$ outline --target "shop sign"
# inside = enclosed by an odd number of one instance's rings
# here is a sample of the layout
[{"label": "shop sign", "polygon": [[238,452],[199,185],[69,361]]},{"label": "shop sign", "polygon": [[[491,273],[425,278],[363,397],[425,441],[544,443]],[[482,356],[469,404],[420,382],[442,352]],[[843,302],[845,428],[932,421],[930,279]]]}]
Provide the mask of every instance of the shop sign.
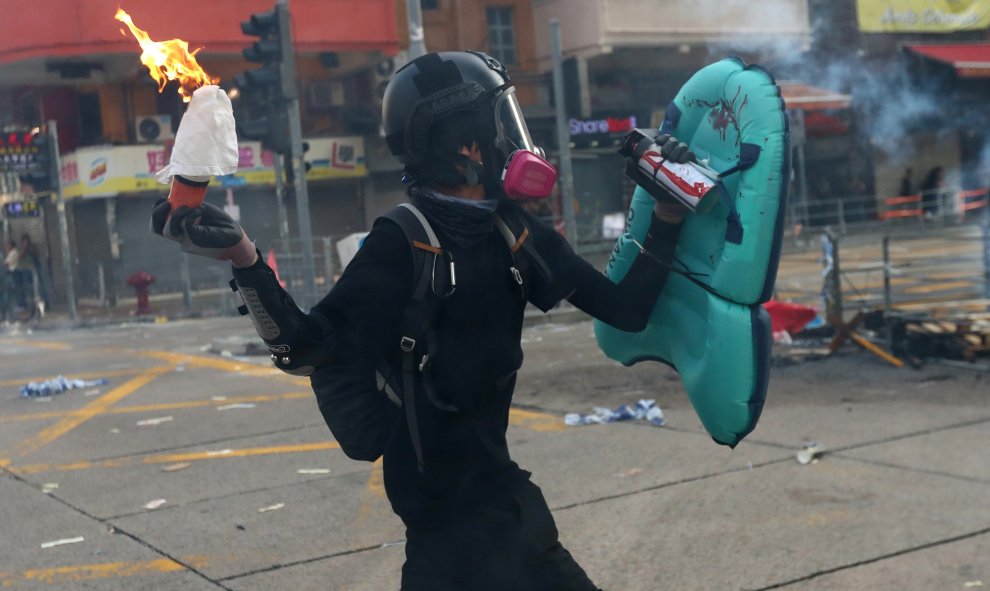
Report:
[{"label": "shop sign", "polygon": [[886,33],[905,32],[947,33],[968,30],[980,30],[990,27],[990,3],[985,0],[857,0],[857,12],[860,31]]},{"label": "shop sign", "polygon": [[[141,192],[165,192],[168,188],[155,180],[155,174],[169,163],[170,150],[167,146],[149,145],[85,147],[63,158],[60,172],[65,197],[102,197]],[[329,180],[367,176],[363,138],[358,135],[332,138],[318,138],[306,140],[310,147],[305,159],[312,165],[306,180]],[[262,149],[259,142],[246,142],[239,145],[238,172],[221,178],[216,184],[223,187],[255,185],[274,185],[274,154]]]},{"label": "shop sign", "polygon": [[600,119],[583,120],[573,118],[569,120],[570,135],[573,137],[579,136],[600,135],[623,134],[630,132],[636,127],[636,116],[630,116],[623,118],[617,118],[607,117]]}]

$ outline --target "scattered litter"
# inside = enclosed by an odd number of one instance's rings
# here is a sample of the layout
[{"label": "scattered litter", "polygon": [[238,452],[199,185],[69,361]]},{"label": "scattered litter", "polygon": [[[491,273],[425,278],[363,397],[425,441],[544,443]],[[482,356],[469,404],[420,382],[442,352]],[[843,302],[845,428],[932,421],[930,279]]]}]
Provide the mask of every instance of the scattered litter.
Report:
[{"label": "scattered litter", "polygon": [[159,425],[163,423],[168,422],[173,420],[173,416],[163,416],[165,417],[160,417],[148,419],[144,419],[136,422],[136,426],[152,426]]},{"label": "scattered litter", "polygon": [[299,474],[328,474],[332,471],[329,469],[298,469],[297,472]]},{"label": "scattered litter", "polygon": [[113,534],[117,533],[117,529],[112,525],[108,525],[107,528],[107,533]]},{"label": "scattered litter", "polygon": [[173,472],[181,470],[188,468],[191,464],[187,462],[181,462],[179,463],[171,464],[162,468],[161,471],[164,472]]},{"label": "scattered litter", "polygon": [[240,524],[236,524],[235,527],[237,529],[241,531],[246,531],[246,527]]},{"label": "scattered litter", "polygon": [[53,379],[41,382],[30,382],[20,388],[20,395],[23,397],[46,397],[63,393],[72,389],[91,388],[94,386],[104,385],[110,383],[105,379],[100,379],[91,381],[79,380],[70,380],[60,375]]},{"label": "scattered litter", "polygon": [[618,478],[626,478],[635,476],[643,472],[643,468],[632,468],[616,474],[614,475]]},{"label": "scattered litter", "polygon": [[60,487],[58,483],[44,483],[42,486],[42,493],[49,494]]},{"label": "scattered litter", "polygon": [[277,510],[282,508],[286,505],[283,503],[276,503],[276,504],[264,507],[258,509],[257,512],[262,513]]},{"label": "scattered litter", "polygon": [[186,367],[182,365],[177,365],[174,370],[176,372],[184,372],[186,369]]},{"label": "scattered litter", "polygon": [[233,453],[233,450],[229,449],[225,449],[221,450],[209,451],[205,454],[210,457],[226,455]]},{"label": "scattered litter", "polygon": [[257,405],[254,403],[233,403],[216,407],[216,410],[220,411],[236,409],[246,409],[255,408]]},{"label": "scattered litter", "polygon": [[233,353],[229,350],[223,350],[219,353],[222,357],[226,357],[228,358],[233,357]]},{"label": "scattered litter", "polygon": [[401,540],[403,541],[389,542],[383,543],[380,548],[384,548],[397,546],[404,545],[406,544],[406,540]]},{"label": "scattered litter", "polygon": [[805,465],[812,463],[816,463],[818,461],[818,457],[824,453],[825,447],[813,441],[805,441],[803,444],[804,448],[797,452],[796,459],[800,464]]},{"label": "scattered litter", "polygon": [[602,407],[595,407],[592,414],[583,415],[576,413],[569,413],[565,415],[565,425],[572,426],[607,423],[630,420],[646,420],[651,424],[658,427],[666,425],[666,420],[661,409],[656,404],[655,400],[649,399],[640,399],[635,406],[623,405],[613,410]]},{"label": "scattered litter", "polygon": [[983,586],[983,582],[979,580],[975,580],[973,581],[969,581],[965,582],[963,586],[966,588],[982,587]]},{"label": "scattered litter", "polygon": [[227,400],[227,397],[225,396],[212,396],[211,399],[213,401],[223,401]]},{"label": "scattered litter", "polygon": [[122,431],[118,428],[113,428],[108,431],[112,434],[118,434]]},{"label": "scattered litter", "polygon": [[84,537],[78,537],[61,539],[53,541],[40,544],[41,549],[45,549],[50,548],[62,545],[80,543],[84,541]]},{"label": "scattered litter", "polygon": [[150,501],[144,505],[144,508],[149,509],[156,509],[162,506],[167,503],[166,499],[161,498]]},{"label": "scattered litter", "polygon": [[98,388],[93,388],[95,389],[87,390],[83,395],[87,397],[98,395],[102,391]]}]

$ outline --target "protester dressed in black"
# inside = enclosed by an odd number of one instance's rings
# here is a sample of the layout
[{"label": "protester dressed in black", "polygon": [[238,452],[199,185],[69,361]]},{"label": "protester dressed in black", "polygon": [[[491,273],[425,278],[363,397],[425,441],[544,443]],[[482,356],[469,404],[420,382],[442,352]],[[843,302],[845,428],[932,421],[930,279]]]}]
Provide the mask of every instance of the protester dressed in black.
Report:
[{"label": "protester dressed in black", "polygon": [[[545,312],[564,299],[593,316],[625,331],[643,330],[666,279],[673,256],[683,212],[678,205],[658,202],[642,255],[617,285],[577,255],[562,237],[506,197],[512,150],[523,150],[528,157],[543,154],[531,141],[504,67],[490,56],[472,51],[423,55],[398,72],[386,90],[383,116],[388,145],[410,179],[409,201],[431,226],[446,257],[456,261],[456,289],[445,290],[432,315],[433,343],[428,362],[424,356],[412,383],[414,396],[388,397],[377,375],[403,371],[400,352],[405,314],[413,295],[414,257],[405,231],[388,216],[378,220],[332,290],[307,315],[300,311],[255,251],[240,226],[213,205],[171,211],[167,202],[158,203],[152,215],[152,230],[180,243],[185,251],[232,262],[235,286],[278,368],[310,378],[321,412],[344,453],[355,460],[383,460],[385,489],[390,503],[407,528],[406,561],[402,571],[402,591],[595,591],[595,586],[561,543],[545,498],[526,472],[511,459],[505,439],[516,374],[522,363],[521,334],[525,307],[531,303]],[[519,220],[532,253],[543,264],[523,274],[495,220]],[[662,147],[665,156],[680,162],[693,158],[686,146],[669,137]]]},{"label": "protester dressed in black", "polygon": [[[555,525],[539,490],[511,458],[505,441],[515,373],[522,365],[521,332],[526,303],[510,271],[512,258],[504,240],[491,227],[466,248],[448,235],[443,224],[433,224],[442,244],[453,251],[457,264],[457,289],[438,309],[435,322],[439,347],[432,374],[438,392],[462,412],[452,413],[433,408],[424,394],[416,397],[426,470],[420,474],[402,410],[389,402],[376,388],[374,360],[394,354],[403,308],[412,288],[411,252],[399,227],[387,220],[379,220],[331,293],[317,307],[349,340],[348,351],[312,375],[312,384],[329,424],[333,422],[333,410],[347,398],[377,397],[390,420],[387,430],[370,423],[363,432],[371,441],[343,448],[361,459],[373,460],[383,437],[385,489],[393,508],[407,526],[407,563],[403,570],[403,590],[583,590],[595,588],[558,541]],[[498,210],[515,209],[525,218],[535,244],[554,275],[550,281],[533,276],[528,301],[546,312],[566,296],[579,308],[624,330],[642,330],[666,277],[665,269],[643,256],[618,286],[574,253],[565,239],[505,199],[498,201]],[[655,219],[647,248],[663,260],[671,260],[679,226]],[[413,204],[429,199],[429,191],[413,190]]]}]

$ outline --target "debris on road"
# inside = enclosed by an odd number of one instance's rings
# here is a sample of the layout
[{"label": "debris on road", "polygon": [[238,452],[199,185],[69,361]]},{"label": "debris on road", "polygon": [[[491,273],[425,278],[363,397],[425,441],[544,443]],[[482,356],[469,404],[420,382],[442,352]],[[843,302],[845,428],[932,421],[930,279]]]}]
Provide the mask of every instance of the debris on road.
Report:
[{"label": "debris on road", "polygon": [[309,475],[316,474],[328,474],[331,472],[330,469],[298,469],[297,472],[299,474]]},{"label": "debris on road", "polygon": [[68,538],[47,542],[40,544],[40,548],[45,549],[52,548],[58,546],[70,544],[80,543],[84,541],[84,537],[80,536],[78,537]]},{"label": "debris on road", "polygon": [[181,462],[179,463],[171,464],[162,468],[161,471],[164,472],[173,472],[177,471],[182,470],[191,466],[190,462]]},{"label": "debris on road", "polygon": [[817,462],[819,457],[825,452],[825,447],[813,441],[805,441],[801,450],[797,452],[796,457],[797,460],[800,464],[805,465]]},{"label": "debris on road", "polygon": [[46,494],[50,494],[55,490],[59,488],[59,483],[43,483],[41,491]]},{"label": "debris on road", "polygon": [[60,375],[53,379],[41,382],[30,382],[24,385],[20,389],[20,396],[26,398],[43,397],[47,397],[63,393],[72,389],[90,388],[97,386],[108,384],[109,380],[101,379],[88,381],[84,380],[70,380]]},{"label": "debris on road", "polygon": [[149,419],[145,419],[137,421],[136,424],[138,426],[154,426],[159,425],[163,423],[168,422],[173,420],[173,416],[165,416],[163,417],[158,417]]},{"label": "debris on road", "polygon": [[974,362],[978,357],[990,354],[990,313],[971,313],[939,318],[933,315],[919,316],[894,316],[889,319],[895,352],[907,356],[917,365],[922,358],[936,358]]},{"label": "debris on road", "polygon": [[282,508],[286,505],[283,503],[277,503],[272,505],[260,508],[256,512],[261,513],[277,510]]},{"label": "debris on road", "polygon": [[623,405],[613,410],[603,407],[594,407],[592,414],[567,413],[564,418],[566,425],[573,426],[608,423],[631,420],[645,420],[655,426],[665,426],[666,420],[662,411],[653,399],[641,399],[634,406]]},{"label": "debris on road", "polygon": [[644,470],[642,468],[632,468],[616,474],[615,475],[616,477],[622,479],[635,476],[641,474]]},{"label": "debris on road", "polygon": [[166,499],[160,498],[150,501],[143,506],[144,508],[153,510],[159,508],[167,503]]},{"label": "debris on road", "polygon": [[221,411],[236,409],[248,409],[255,408],[257,405],[254,403],[233,403],[216,407],[216,410]]},{"label": "debris on road", "polygon": [[101,393],[101,389],[97,388],[92,389],[88,390],[82,394],[87,397],[98,395]]}]

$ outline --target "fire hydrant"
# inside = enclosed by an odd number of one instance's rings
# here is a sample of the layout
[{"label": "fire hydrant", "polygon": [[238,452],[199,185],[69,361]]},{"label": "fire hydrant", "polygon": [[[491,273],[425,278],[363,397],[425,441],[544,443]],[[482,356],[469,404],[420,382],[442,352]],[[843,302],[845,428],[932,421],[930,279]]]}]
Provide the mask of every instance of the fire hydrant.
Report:
[{"label": "fire hydrant", "polygon": [[151,314],[151,310],[149,302],[149,286],[156,281],[155,277],[149,273],[143,271],[139,271],[132,274],[125,282],[135,289],[137,300],[137,315]]}]

